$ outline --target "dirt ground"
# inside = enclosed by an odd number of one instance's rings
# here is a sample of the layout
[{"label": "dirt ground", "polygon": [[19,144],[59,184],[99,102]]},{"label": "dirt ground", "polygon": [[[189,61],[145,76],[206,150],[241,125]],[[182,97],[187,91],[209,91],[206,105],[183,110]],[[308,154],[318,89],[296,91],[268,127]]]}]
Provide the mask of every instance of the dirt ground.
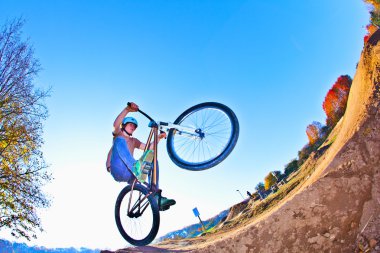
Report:
[{"label": "dirt ground", "polygon": [[118,250],[119,253],[132,252],[271,252],[380,252],[380,109],[380,31],[376,31],[363,50],[352,85],[345,115],[335,130],[337,134],[335,141],[317,161],[314,173],[295,191],[269,212],[254,219],[242,226],[197,238],[173,241],[166,241],[156,245]]}]

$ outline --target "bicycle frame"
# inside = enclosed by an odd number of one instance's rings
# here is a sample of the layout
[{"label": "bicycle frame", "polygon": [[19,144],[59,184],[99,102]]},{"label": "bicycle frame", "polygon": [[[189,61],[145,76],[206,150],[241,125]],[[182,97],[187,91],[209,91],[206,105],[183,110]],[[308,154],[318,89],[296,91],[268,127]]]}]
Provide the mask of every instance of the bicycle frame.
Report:
[{"label": "bicycle frame", "polygon": [[[145,211],[148,206],[148,205],[146,202],[145,204],[141,206],[141,204],[153,193],[151,192],[142,199],[140,194],[138,201],[133,205],[132,210],[131,207],[130,209],[133,192],[134,187],[137,181],[136,178],[133,182],[132,187],[131,194],[130,198],[128,202],[128,209],[127,213],[129,217],[133,218],[133,217],[137,218],[139,216]],[[138,209],[138,213],[135,215],[134,213],[135,209]]]},{"label": "bicycle frame", "polygon": [[[144,112],[140,110],[137,111],[142,114],[150,120],[149,126],[151,129],[144,149],[144,153],[149,149],[153,143],[153,150],[154,157],[153,162],[153,168],[148,185],[149,187],[149,194],[142,199],[139,198],[138,202],[133,205],[132,209],[130,209],[132,194],[131,194],[128,206],[128,214],[132,216],[132,212],[138,207],[140,213],[140,206],[149,195],[158,193],[158,203],[160,208],[161,196],[161,190],[157,188],[157,176],[158,162],[157,158],[158,156],[157,152],[158,140],[158,131],[169,131],[170,129],[174,129],[179,132],[177,134],[182,134],[191,138],[198,138],[203,139],[205,135],[201,129],[196,129],[189,127],[182,126],[168,122],[157,122]],[[132,186],[132,193],[134,188],[134,187],[138,180],[134,179]],[[146,207],[143,206],[141,214],[143,213]]]},{"label": "bicycle frame", "polygon": [[205,135],[202,131],[201,129],[196,129],[189,127],[179,125],[168,122],[158,122],[158,126],[161,131],[165,131],[163,130],[169,131],[170,129],[174,129],[178,132],[177,133],[181,135],[182,134],[186,135],[191,138],[198,138],[203,139]]},{"label": "bicycle frame", "polygon": [[150,124],[151,130],[148,137],[144,150],[145,153],[149,148],[150,148],[152,139],[153,137],[153,151],[154,155],[153,164],[153,170],[151,176],[149,185],[150,189],[152,192],[156,190],[157,189],[153,189],[157,184],[157,170],[158,166],[157,157],[158,135],[158,124],[153,121],[151,121]]},{"label": "bicycle frame", "polygon": [[177,133],[186,135],[191,138],[200,138],[200,139],[204,138],[204,134],[200,129],[196,129],[188,127],[181,126],[176,124],[163,122],[158,122],[158,123],[153,120],[152,119],[149,125],[151,128],[150,134],[149,134],[144,151],[145,152],[148,150],[151,144],[150,144],[152,140],[153,137],[153,149],[154,155],[153,168],[153,172],[151,177],[150,188],[151,190],[153,186],[157,185],[157,176],[156,172],[158,167],[157,158],[158,135],[158,130],[163,131],[165,130],[168,131],[171,129],[174,129],[179,132]]},{"label": "bicycle frame", "polygon": [[152,127],[148,137],[144,151],[145,152],[149,149],[153,137],[153,148],[154,156],[153,167],[153,171],[149,185],[150,190],[153,192],[153,186],[157,186],[157,174],[156,172],[158,167],[157,158],[158,134],[158,130],[163,131],[168,131],[171,129],[175,129],[180,134],[186,135],[190,138],[198,138],[203,139],[205,135],[201,129],[196,129],[175,124],[168,122],[157,122],[144,112],[140,110],[137,111],[139,112],[150,120],[149,127]]}]

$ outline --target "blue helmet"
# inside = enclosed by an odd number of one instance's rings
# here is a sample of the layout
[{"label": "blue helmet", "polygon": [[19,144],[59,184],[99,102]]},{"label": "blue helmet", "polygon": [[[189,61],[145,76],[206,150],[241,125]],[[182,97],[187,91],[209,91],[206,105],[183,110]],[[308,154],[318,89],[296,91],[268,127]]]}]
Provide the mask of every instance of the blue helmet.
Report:
[{"label": "blue helmet", "polygon": [[122,126],[124,126],[129,123],[132,123],[136,125],[136,129],[138,127],[138,123],[136,119],[132,117],[125,117],[122,122]]}]

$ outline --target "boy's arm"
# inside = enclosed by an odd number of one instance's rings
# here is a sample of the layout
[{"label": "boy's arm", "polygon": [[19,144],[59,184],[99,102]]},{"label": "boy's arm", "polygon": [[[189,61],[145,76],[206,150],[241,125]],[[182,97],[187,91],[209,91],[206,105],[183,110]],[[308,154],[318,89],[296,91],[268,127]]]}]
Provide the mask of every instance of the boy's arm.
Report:
[{"label": "boy's arm", "polygon": [[[163,132],[159,134],[158,137],[158,144],[159,142],[162,138],[166,138],[166,134],[167,133]],[[146,146],[146,144],[145,143],[141,143],[139,149],[140,149],[144,150]],[[149,149],[153,149],[154,145],[154,143],[152,142],[149,147]]]},{"label": "boy's arm", "polygon": [[123,109],[121,113],[119,114],[115,120],[113,125],[114,127],[114,132],[113,130],[114,135],[118,135],[120,132],[121,131],[120,126],[121,125],[123,120],[128,113],[130,112],[134,112],[138,111],[139,108],[138,105],[132,102],[130,102],[130,105],[129,105]]}]

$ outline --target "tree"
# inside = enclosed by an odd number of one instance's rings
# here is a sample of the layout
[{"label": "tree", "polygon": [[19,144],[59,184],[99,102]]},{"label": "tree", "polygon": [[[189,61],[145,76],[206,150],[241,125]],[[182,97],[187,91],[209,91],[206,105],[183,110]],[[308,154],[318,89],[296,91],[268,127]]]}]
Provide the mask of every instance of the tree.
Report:
[{"label": "tree", "polygon": [[255,190],[259,192],[264,192],[265,191],[265,187],[263,182],[260,182],[256,185]]},{"label": "tree", "polygon": [[264,182],[264,184],[265,190],[269,190],[270,189],[272,185],[276,184],[277,180],[273,173],[271,172],[265,177]]},{"label": "tree", "polygon": [[371,19],[371,24],[376,26],[379,27],[380,25],[380,0],[363,0],[368,3],[372,5],[372,7],[370,11]]},{"label": "tree", "polygon": [[278,182],[282,180],[284,176],[281,172],[282,171],[276,170],[278,171],[273,171],[271,172],[274,177],[275,175],[276,181],[277,182]]},{"label": "tree", "polygon": [[322,131],[323,127],[321,123],[319,122],[314,121],[313,123],[307,126],[306,131],[307,136],[309,140],[310,145],[312,145],[316,143],[322,136],[323,138],[323,133]]},{"label": "tree", "polygon": [[342,116],[343,116],[346,109],[348,97],[352,81],[351,77],[347,75],[341,75],[337,80],[332,87],[328,92],[323,103],[323,109],[325,112],[327,117],[326,122],[327,126],[331,128],[335,126]]},{"label": "tree", "polygon": [[285,164],[284,173],[287,178],[292,172],[293,172],[297,170],[298,170],[299,166],[298,165],[298,160],[296,159],[294,159],[291,161],[286,165]]},{"label": "tree", "polygon": [[[373,34],[378,30],[378,26],[377,26],[373,24],[369,24],[366,26],[367,32],[367,33],[364,38],[364,43],[368,43],[367,42],[372,35]],[[378,22],[379,24],[377,25],[380,25],[380,16],[377,18],[379,19]]]},{"label": "tree", "polygon": [[35,89],[33,81],[40,69],[40,65],[33,55],[33,50],[27,41],[23,41],[21,37],[21,30],[24,22],[20,20],[15,20],[3,26],[0,32],[0,229],[8,228],[14,237],[24,237],[30,241],[30,237],[36,238],[35,229],[43,230],[37,212],[37,208],[49,207],[50,202],[41,190],[42,186],[51,180],[51,176],[46,170],[46,166],[40,148],[43,143],[42,134],[42,122],[47,116],[47,109],[43,100],[49,95],[49,91]]},{"label": "tree", "polygon": [[308,144],[306,144],[298,153],[298,167],[300,167],[307,159],[313,151],[313,146],[312,146]]}]

